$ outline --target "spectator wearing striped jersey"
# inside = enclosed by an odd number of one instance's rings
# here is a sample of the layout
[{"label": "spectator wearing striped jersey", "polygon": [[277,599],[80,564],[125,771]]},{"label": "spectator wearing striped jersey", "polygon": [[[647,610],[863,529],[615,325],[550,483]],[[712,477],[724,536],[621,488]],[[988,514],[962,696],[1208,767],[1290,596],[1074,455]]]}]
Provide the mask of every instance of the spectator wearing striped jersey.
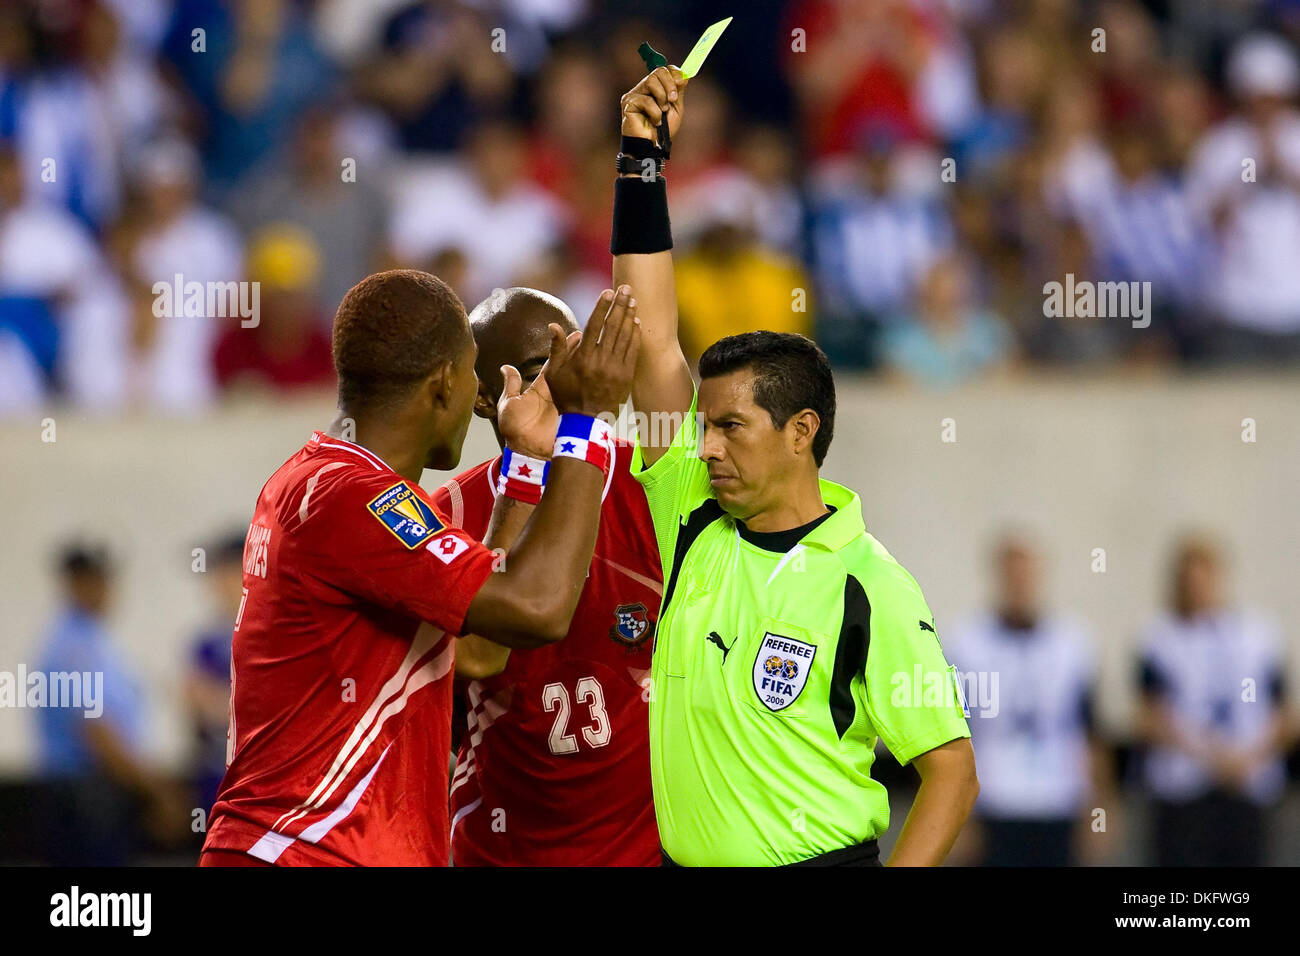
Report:
[{"label": "spectator wearing striped jersey", "polygon": [[1157,164],[1158,143],[1154,142],[1148,129],[1135,125],[1120,129],[1111,139],[1110,150],[1113,165],[1105,179],[1105,185],[1082,212],[1083,224],[1093,246],[1103,280],[1151,283],[1152,333],[1173,338],[1167,345],[1177,345],[1183,355],[1195,354],[1204,335],[1202,315],[1207,290],[1205,280],[1213,265],[1213,249],[1207,221],[1193,208],[1184,176],[1160,169]]},{"label": "spectator wearing striped jersey", "polygon": [[877,129],[864,139],[865,147],[844,170],[845,176],[827,174],[813,189],[810,210],[810,246],[814,285],[820,300],[817,340],[835,365],[863,367],[875,364],[875,342],[879,331],[895,312],[910,305],[918,284],[930,265],[951,247],[953,226],[938,197],[903,182],[901,164],[894,160],[896,138],[892,131]]}]

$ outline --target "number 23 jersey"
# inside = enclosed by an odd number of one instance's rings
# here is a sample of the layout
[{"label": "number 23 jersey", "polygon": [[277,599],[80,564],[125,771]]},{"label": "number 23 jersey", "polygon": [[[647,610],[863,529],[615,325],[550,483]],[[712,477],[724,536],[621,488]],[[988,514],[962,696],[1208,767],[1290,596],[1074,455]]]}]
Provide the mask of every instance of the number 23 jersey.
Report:
[{"label": "number 23 jersey", "polygon": [[[494,677],[466,682],[467,728],[451,784],[452,852],[454,865],[660,865],[660,851],[650,781],[648,702],[651,652],[662,587],[660,560],[644,492],[629,471],[633,446],[621,441],[606,485],[594,557],[567,636],[555,645],[511,652],[506,669]],[[436,506],[477,540],[485,537],[494,503],[500,457],[458,475],[433,494]]]}]

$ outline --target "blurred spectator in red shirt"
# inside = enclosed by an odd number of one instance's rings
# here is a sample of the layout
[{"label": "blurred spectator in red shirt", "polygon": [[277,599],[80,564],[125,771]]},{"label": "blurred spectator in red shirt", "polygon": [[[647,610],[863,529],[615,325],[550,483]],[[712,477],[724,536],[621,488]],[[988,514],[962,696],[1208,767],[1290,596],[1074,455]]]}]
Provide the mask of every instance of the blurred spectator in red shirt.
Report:
[{"label": "blurred spectator in red shirt", "polygon": [[[903,140],[924,139],[951,134],[968,121],[975,105],[975,75],[970,55],[959,35],[942,15],[937,15],[908,0],[805,0],[793,6],[787,21],[793,44],[786,65],[803,113],[807,143],[816,158],[850,151],[866,127],[887,127]],[[802,37],[791,32],[802,28]],[[803,38],[802,48],[794,45]]]},{"label": "blurred spectator in red shirt", "polygon": [[1151,81],[1160,75],[1160,46],[1155,25],[1149,13],[1133,0],[1107,0],[1099,10],[1099,27],[1105,30],[1106,47],[1104,55],[1095,55],[1087,62],[1096,72],[1103,109],[1106,117],[1112,123],[1135,124],[1150,120],[1161,87]]},{"label": "blurred spectator in red shirt", "polygon": [[[574,268],[605,274],[609,272],[609,231],[614,197],[608,181],[619,143],[608,119],[609,106],[623,91],[616,88],[610,66],[583,48],[570,46],[557,49],[544,69],[536,89],[537,116],[530,137],[526,170],[537,185],[557,197],[572,215],[572,222],[564,239],[566,260],[571,260]],[[525,271],[551,267],[552,263],[524,263]]]},{"label": "blurred spectator in red shirt", "polygon": [[531,138],[527,171],[539,185],[567,201],[581,186],[582,172],[579,159],[593,146],[606,146],[610,131],[609,106],[623,92],[615,88],[609,67],[587,50],[575,45],[556,50],[543,69],[536,86],[537,116]]},{"label": "blurred spectator in red shirt", "polygon": [[255,237],[249,248],[249,271],[253,281],[260,284],[258,324],[248,328],[236,323],[222,334],[215,353],[215,371],[222,388],[251,384],[282,390],[333,383],[334,377],[330,339],[324,328],[319,305],[312,293],[320,271],[321,254],[308,233],[296,227],[285,224],[268,227]]}]

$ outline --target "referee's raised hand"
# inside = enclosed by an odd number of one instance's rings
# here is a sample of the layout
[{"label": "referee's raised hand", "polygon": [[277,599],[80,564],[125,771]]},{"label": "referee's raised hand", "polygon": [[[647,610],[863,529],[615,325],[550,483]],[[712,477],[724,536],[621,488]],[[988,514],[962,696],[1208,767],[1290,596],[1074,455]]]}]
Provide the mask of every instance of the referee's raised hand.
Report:
[{"label": "referee's raised hand", "polygon": [[670,138],[675,137],[680,126],[684,109],[684,90],[689,80],[676,67],[659,67],[640,81],[637,86],[623,95],[620,102],[622,117],[621,133],[625,136],[647,139],[657,142],[659,125],[667,114]]},{"label": "referee's raised hand", "polygon": [[640,325],[630,287],[623,285],[617,291],[605,290],[598,300],[584,332],[570,334],[567,338],[559,325],[551,324],[551,350],[545,373],[552,398],[559,413],[574,412],[595,416],[605,413],[616,414],[629,395],[640,343]]}]

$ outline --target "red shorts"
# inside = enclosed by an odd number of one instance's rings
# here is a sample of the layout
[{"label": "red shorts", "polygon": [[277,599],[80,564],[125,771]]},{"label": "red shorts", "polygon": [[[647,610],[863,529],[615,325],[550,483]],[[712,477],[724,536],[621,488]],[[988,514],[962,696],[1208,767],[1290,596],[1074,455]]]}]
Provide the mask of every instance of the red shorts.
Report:
[{"label": "red shorts", "polygon": [[224,849],[206,849],[201,852],[198,863],[199,867],[273,867],[273,864],[240,851]]}]

